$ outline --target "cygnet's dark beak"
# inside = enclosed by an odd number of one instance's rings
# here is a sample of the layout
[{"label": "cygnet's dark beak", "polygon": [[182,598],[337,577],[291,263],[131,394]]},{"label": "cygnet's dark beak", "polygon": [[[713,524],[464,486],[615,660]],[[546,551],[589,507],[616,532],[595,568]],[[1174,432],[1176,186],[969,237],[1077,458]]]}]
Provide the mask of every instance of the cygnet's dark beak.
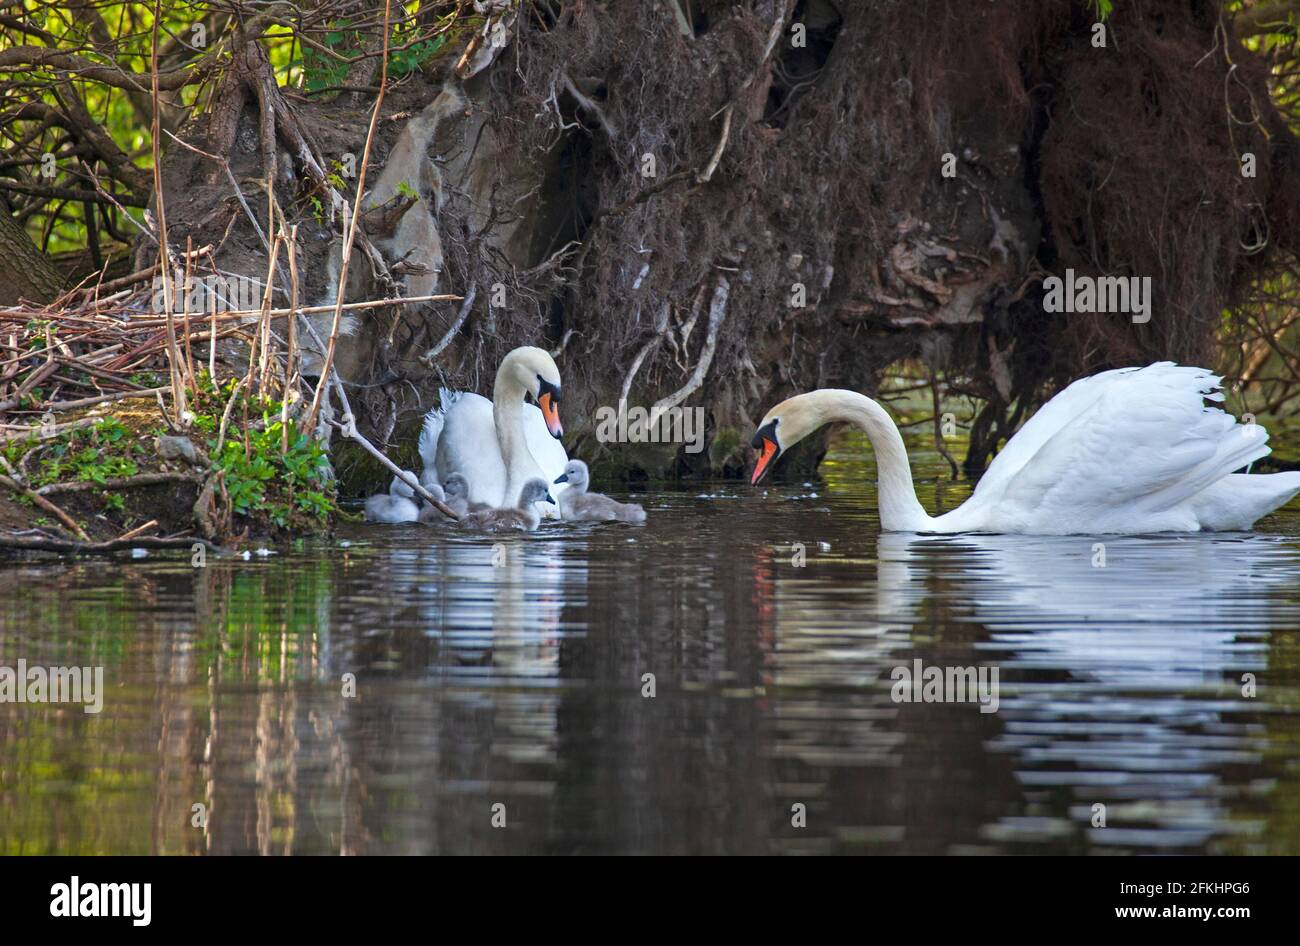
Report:
[{"label": "cygnet's dark beak", "polygon": [[554,481],[555,484],[566,483],[568,482],[568,474],[563,474]]},{"label": "cygnet's dark beak", "polygon": [[557,505],[555,501],[552,497],[548,492],[545,497],[545,501],[553,505]]}]

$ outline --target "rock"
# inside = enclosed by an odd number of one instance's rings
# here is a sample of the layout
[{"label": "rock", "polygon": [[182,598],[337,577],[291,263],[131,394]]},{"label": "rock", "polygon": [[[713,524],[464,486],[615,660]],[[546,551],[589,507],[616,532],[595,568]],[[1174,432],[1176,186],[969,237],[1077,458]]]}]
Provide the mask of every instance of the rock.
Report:
[{"label": "rock", "polygon": [[165,435],[158,438],[157,447],[160,457],[165,460],[183,460],[192,465],[197,465],[198,460],[195,446],[189,438],[183,436]]}]

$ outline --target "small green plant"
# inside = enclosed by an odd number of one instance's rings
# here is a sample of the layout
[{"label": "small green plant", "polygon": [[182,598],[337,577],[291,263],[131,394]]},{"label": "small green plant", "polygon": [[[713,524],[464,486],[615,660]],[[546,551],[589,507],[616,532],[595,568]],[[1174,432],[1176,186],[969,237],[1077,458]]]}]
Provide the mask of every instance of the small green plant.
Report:
[{"label": "small green plant", "polygon": [[128,379],[131,383],[144,388],[152,388],[161,386],[161,381],[160,377],[156,372],[150,371],[137,371],[129,376]]},{"label": "small green plant", "polygon": [[33,485],[41,486],[63,481],[104,483],[111,479],[131,477],[139,471],[138,458],[143,457],[148,450],[143,444],[132,441],[129,431],[118,419],[106,416],[93,426],[69,431],[50,441],[44,450],[39,468],[32,478]]},{"label": "small green plant", "polygon": [[417,70],[420,66],[434,55],[445,45],[446,39],[445,33],[431,39],[415,43],[406,48],[394,49],[390,55],[390,69],[393,75],[398,78],[404,78]]},{"label": "small green plant", "polygon": [[[235,437],[228,438],[212,461],[216,469],[225,471],[225,488],[234,512],[246,516],[264,515],[280,529],[299,524],[320,525],[335,509],[329,457],[318,442],[300,431],[291,419],[286,426],[279,420],[280,404],[263,401],[261,423],[257,429],[248,429],[246,441]],[[213,438],[208,447],[215,451],[216,443]]]}]

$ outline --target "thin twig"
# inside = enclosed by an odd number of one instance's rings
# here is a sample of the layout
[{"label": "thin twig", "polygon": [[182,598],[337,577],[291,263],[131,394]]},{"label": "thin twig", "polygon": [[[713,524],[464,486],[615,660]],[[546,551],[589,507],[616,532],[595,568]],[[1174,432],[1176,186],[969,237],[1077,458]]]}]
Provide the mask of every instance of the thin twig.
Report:
[{"label": "thin twig", "polygon": [[447,332],[437,345],[427,351],[420,357],[428,365],[444,350],[448,347],[466,320],[468,316],[475,298],[477,289],[477,283],[472,281],[464,296],[462,305],[454,322]]}]

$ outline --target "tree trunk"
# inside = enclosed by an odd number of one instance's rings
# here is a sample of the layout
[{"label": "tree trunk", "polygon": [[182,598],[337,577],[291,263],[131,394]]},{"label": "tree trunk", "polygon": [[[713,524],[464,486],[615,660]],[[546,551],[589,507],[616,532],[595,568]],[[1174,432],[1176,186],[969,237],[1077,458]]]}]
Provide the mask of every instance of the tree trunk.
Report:
[{"label": "tree trunk", "polygon": [[24,229],[13,220],[7,212],[0,212],[0,271],[0,305],[13,305],[24,299],[32,302],[45,303],[54,299],[63,286],[64,280],[47,256],[38,249]]}]

